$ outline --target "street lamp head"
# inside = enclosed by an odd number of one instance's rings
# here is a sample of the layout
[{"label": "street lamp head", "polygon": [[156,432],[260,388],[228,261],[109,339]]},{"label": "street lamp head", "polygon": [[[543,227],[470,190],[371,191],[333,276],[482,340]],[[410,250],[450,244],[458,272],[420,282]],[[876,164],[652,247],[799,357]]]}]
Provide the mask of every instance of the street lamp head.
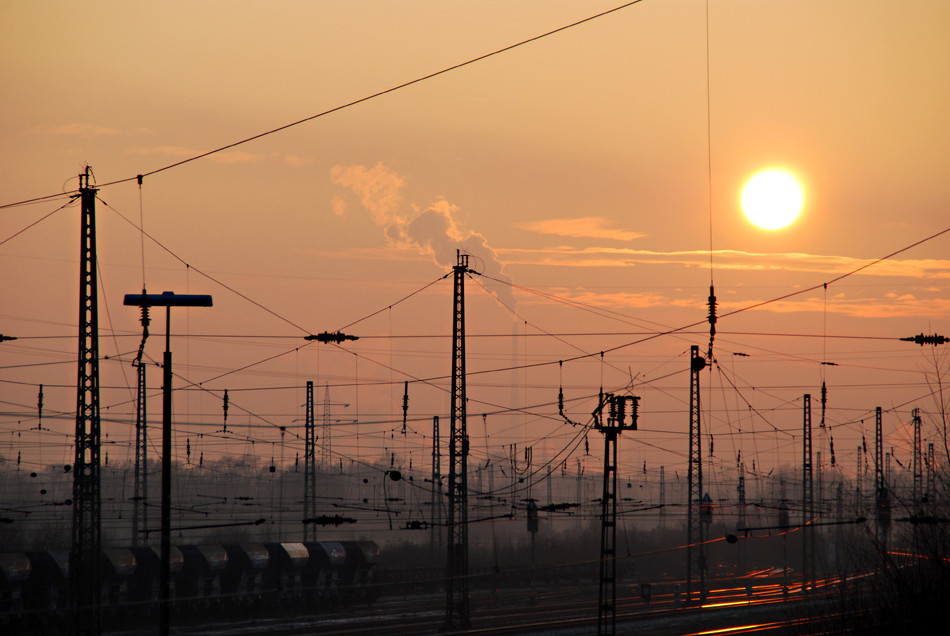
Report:
[{"label": "street lamp head", "polygon": [[212,307],[212,299],[211,295],[201,294],[177,294],[173,292],[167,291],[160,294],[126,294],[124,298],[124,305],[131,306],[162,307],[175,307],[179,306],[188,307]]}]

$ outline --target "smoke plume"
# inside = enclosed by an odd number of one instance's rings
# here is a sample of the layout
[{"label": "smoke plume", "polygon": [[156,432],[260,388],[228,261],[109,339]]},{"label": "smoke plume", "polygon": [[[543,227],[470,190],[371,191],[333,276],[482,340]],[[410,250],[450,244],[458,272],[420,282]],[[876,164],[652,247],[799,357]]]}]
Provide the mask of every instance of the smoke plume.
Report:
[{"label": "smoke plume", "polygon": [[[406,179],[380,162],[370,169],[362,165],[336,166],[330,171],[333,182],[350,190],[360,198],[361,205],[370,212],[374,221],[381,229],[389,244],[417,249],[420,253],[431,256],[439,266],[448,268],[457,264],[456,249],[470,255],[469,267],[480,273],[510,283],[511,279],[503,273],[503,265],[484,236],[461,226],[459,220],[458,207],[441,198],[424,208],[411,204],[404,204],[401,193]],[[515,303],[510,285],[483,279],[483,283],[503,303],[514,310]],[[345,201],[339,196],[333,199],[333,210],[339,215],[346,215]]]}]

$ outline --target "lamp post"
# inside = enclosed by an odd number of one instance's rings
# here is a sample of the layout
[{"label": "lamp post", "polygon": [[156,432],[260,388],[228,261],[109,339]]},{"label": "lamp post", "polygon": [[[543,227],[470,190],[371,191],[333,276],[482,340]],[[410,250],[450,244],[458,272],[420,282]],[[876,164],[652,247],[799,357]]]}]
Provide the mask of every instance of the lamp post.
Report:
[{"label": "lamp post", "polygon": [[169,631],[170,565],[170,504],[171,482],[171,427],[172,405],[172,355],[170,349],[170,307],[212,307],[212,299],[211,295],[185,295],[167,291],[160,294],[146,294],[144,289],[142,294],[127,294],[124,298],[124,306],[153,307],[158,306],[166,308],[166,326],[165,349],[163,359],[163,393],[162,448],[160,555],[161,559],[160,588],[159,633],[163,636],[167,636]]}]

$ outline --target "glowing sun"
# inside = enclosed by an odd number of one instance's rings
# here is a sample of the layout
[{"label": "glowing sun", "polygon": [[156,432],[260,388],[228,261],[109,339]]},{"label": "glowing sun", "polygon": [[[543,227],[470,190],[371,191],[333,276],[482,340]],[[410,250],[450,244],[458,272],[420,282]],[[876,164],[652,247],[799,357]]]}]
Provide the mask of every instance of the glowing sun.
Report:
[{"label": "glowing sun", "polygon": [[800,214],[804,200],[803,190],[795,177],[787,172],[775,168],[756,173],[744,186],[741,197],[741,204],[744,214],[755,225],[766,230],[777,230],[790,225]]}]

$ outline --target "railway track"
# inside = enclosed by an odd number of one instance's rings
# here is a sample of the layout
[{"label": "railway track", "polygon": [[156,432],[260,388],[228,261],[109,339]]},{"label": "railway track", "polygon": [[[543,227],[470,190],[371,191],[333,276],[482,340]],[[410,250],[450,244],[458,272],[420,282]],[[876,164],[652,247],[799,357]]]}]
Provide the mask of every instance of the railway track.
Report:
[{"label": "railway track", "polygon": [[[495,635],[512,634],[563,636],[597,633],[597,589],[593,585],[537,590],[479,591],[472,594],[472,625],[468,630],[444,631],[444,594],[436,593],[384,598],[371,606],[350,607],[319,615],[260,619],[177,627],[172,633],[182,636],[245,636],[265,633],[271,636],[285,636],[320,633],[359,636],[386,634],[414,635],[463,633],[470,635]],[[740,584],[711,589],[703,605],[683,606],[675,593],[655,594],[649,604],[633,593],[618,596],[616,634],[663,635],[678,634],[698,636],[715,630],[717,634],[774,633],[818,634],[833,631],[829,625],[841,625],[842,617],[835,613],[831,584],[806,595],[794,588],[787,593],[775,581],[766,581],[750,588]]]}]

